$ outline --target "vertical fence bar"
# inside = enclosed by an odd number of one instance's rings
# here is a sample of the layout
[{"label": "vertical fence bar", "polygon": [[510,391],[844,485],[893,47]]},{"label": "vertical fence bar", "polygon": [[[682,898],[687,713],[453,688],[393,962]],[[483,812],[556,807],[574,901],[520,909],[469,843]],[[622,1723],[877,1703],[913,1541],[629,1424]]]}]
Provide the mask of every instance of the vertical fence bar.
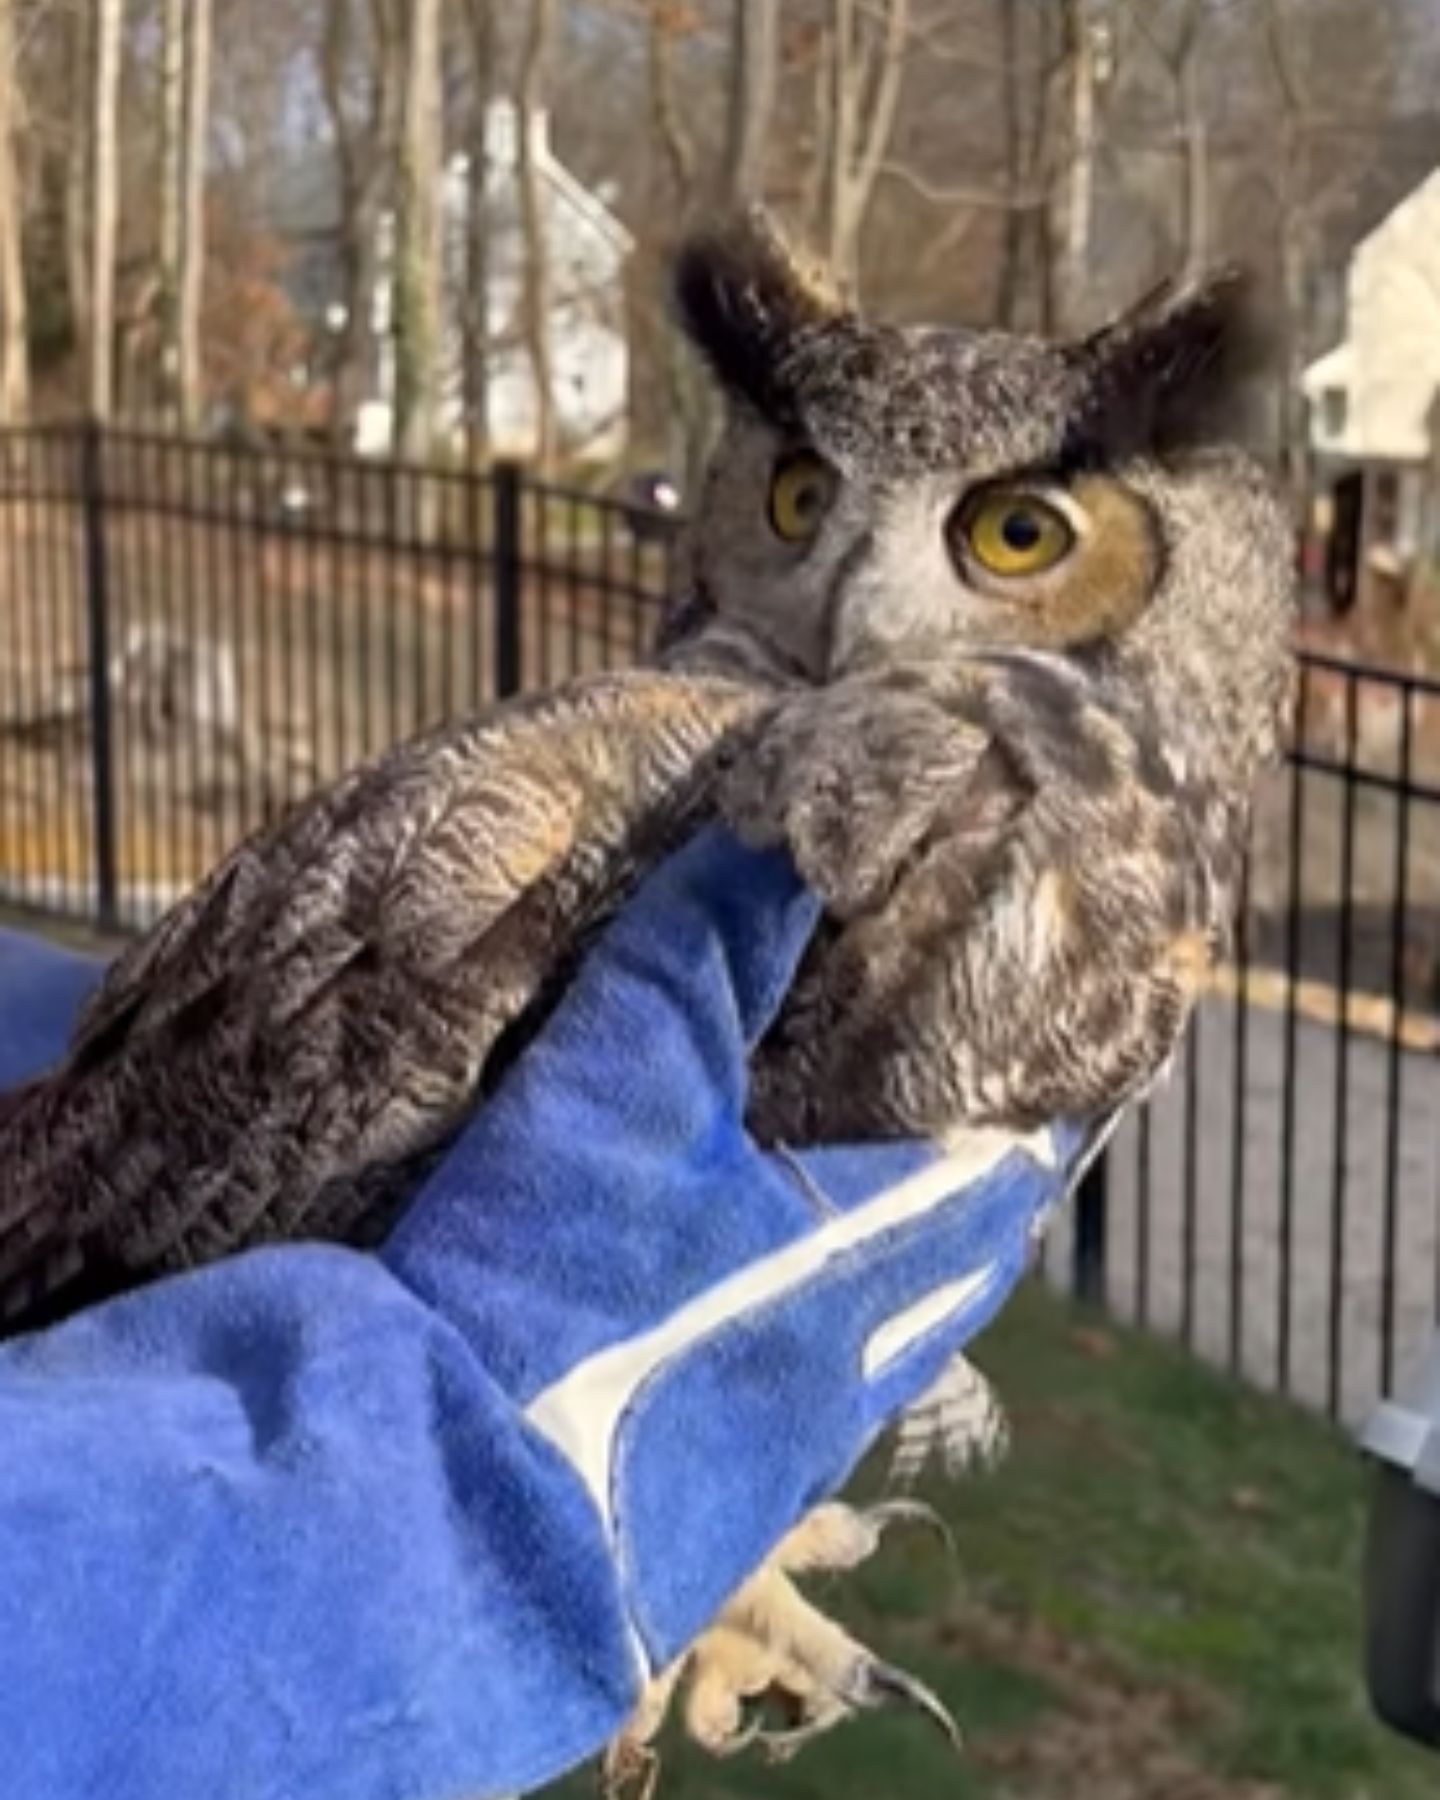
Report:
[{"label": "vertical fence bar", "polygon": [[469,649],[470,688],[465,702],[470,711],[479,708],[489,695],[484,625],[487,593],[493,585],[491,558],[487,553],[481,503],[487,487],[486,479],[473,466],[466,470],[466,532],[470,643]]},{"label": "vertical fence bar", "polygon": [[[4,756],[3,780],[0,784],[0,800],[5,810],[0,822],[0,840],[4,846],[6,888],[12,898],[23,898],[25,856],[23,852],[27,827],[24,791],[24,749],[17,738],[7,733],[1,740]],[[3,611],[9,616],[6,637],[6,707],[11,717],[18,720],[23,716],[22,670],[23,648],[20,594],[13,593]],[[3,502],[4,549],[7,560],[13,559],[15,538],[19,528],[18,510],[13,489],[13,464],[7,459],[0,467],[5,479]]]},{"label": "vertical fence bar", "polygon": [[1073,1244],[1073,1292],[1078,1301],[1098,1306],[1105,1301],[1108,1234],[1108,1170],[1109,1150],[1096,1157],[1081,1179],[1076,1192]]},{"label": "vertical fence bar", "polygon": [[[40,487],[46,556],[46,583],[51,597],[52,651],[56,670],[75,663],[79,651],[72,562],[66,554],[69,507],[65,499],[64,454],[69,447],[62,437],[49,437],[32,442],[32,452],[41,458],[42,479]],[[83,864],[85,833],[83,802],[77,818],[78,785],[72,765],[73,747],[64,729],[57,734],[56,765],[59,793],[57,825],[68,856],[73,845],[77,861]]]},{"label": "vertical fence bar", "polygon": [[1198,1012],[1192,1015],[1182,1049],[1184,1060],[1183,1096],[1184,1116],[1182,1178],[1182,1262],[1181,1337],[1187,1348],[1194,1348],[1196,1325],[1196,1295],[1199,1249],[1199,1166],[1198,1121],[1200,1098],[1201,1019]]},{"label": "vertical fence bar", "polygon": [[[19,553],[14,562],[32,609],[32,662],[30,672],[31,703],[35,718],[44,718],[56,664],[53,628],[54,608],[45,590],[40,561],[42,528],[35,473],[36,442],[28,437],[11,439],[9,448],[23,470],[19,484]],[[62,826],[63,792],[58,780],[58,763],[47,757],[37,761],[35,788],[41,816],[37,837],[40,871],[35,900],[62,912],[68,911],[66,888],[69,857]]]},{"label": "vertical fence bar", "polygon": [[1141,1106],[1136,1119],[1135,1140],[1135,1262],[1135,1320],[1142,1326],[1148,1325],[1150,1317],[1149,1289],[1151,1262],[1150,1255],[1152,1207],[1151,1178],[1153,1170],[1152,1145],[1152,1114],[1148,1103]]},{"label": "vertical fence bar", "polygon": [[493,622],[495,697],[506,698],[519,692],[522,685],[522,637],[521,614],[523,599],[522,543],[522,471],[512,462],[496,462],[493,471],[494,538],[493,555],[495,614]]},{"label": "vertical fence bar", "polygon": [[97,920],[102,929],[114,931],[119,924],[116,814],[114,784],[113,737],[110,688],[109,587],[104,518],[103,435],[99,423],[90,420],[83,429],[81,452],[81,491],[85,546],[86,608],[92,749],[93,814]]},{"label": "vertical fence bar", "polygon": [[1242,868],[1235,946],[1236,984],[1233,1054],[1231,1177],[1229,1336],[1229,1368],[1234,1375],[1240,1373],[1244,1359],[1244,1261],[1247,1214],[1246,1202],[1247,1154],[1247,1107],[1249,1083],[1249,1033],[1250,959],[1249,953],[1251,860],[1248,854]]},{"label": "vertical fence bar", "polygon": [[342,555],[343,528],[341,502],[343,469],[338,463],[327,463],[325,491],[329,511],[325,535],[327,567],[325,585],[331,611],[330,623],[332,670],[333,743],[336,773],[346,769],[352,760],[348,719],[348,706],[353,671],[346,629],[351,598]]},{"label": "vertical fence bar", "polygon": [[[1409,913],[1411,801],[1413,778],[1413,691],[1408,684],[1401,688],[1398,729],[1394,859],[1392,872],[1391,955],[1389,976],[1391,1013],[1386,1055],[1386,1124],[1383,1203],[1379,1379],[1382,1396],[1389,1397],[1393,1390],[1395,1370],[1396,1305],[1401,1127],[1406,1090],[1403,1053],[1403,1015],[1407,997],[1406,964]],[[1436,1315],[1440,1318],[1440,1292],[1437,1288]]]},{"label": "vertical fence bar", "polygon": [[1350,1029],[1353,964],[1355,852],[1360,682],[1354,673],[1346,677],[1344,712],[1344,744],[1336,966],[1339,1013],[1335,1068],[1330,1235],[1327,1407],[1332,1417],[1339,1413],[1342,1397],[1344,1337],[1345,1262],[1350,1060]]},{"label": "vertical fence bar", "polygon": [[[1306,769],[1299,760],[1292,762],[1291,802],[1288,845],[1288,875],[1281,1145],[1281,1176],[1277,1308],[1277,1387],[1286,1395],[1291,1389],[1291,1341],[1295,1240],[1295,1170],[1299,1097],[1297,1070],[1299,1058],[1299,985],[1302,969],[1302,933],[1305,913],[1303,872],[1305,831]],[[1296,704],[1295,741],[1302,754],[1307,747],[1308,671],[1301,666]]]}]

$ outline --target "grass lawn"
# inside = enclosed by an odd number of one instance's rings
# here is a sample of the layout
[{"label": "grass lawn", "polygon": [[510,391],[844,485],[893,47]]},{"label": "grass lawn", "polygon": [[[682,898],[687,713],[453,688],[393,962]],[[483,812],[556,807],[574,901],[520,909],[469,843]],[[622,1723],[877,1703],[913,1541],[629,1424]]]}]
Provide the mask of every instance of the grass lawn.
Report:
[{"label": "grass lawn", "polygon": [[[1432,1800],[1440,1790],[1440,1764],[1371,1721],[1358,1676],[1358,1591],[1365,1475],[1344,1439],[1296,1410],[1235,1386],[1171,1348],[1080,1315],[1032,1286],[985,1339],[979,1358],[1009,1404],[1016,1445],[998,1474],[928,1491],[955,1527],[957,1561],[922,1536],[893,1535],[870,1567],[816,1594],[884,1655],[928,1679],[967,1729],[968,1749],[958,1761],[918,1718],[871,1717],[845,1725],[785,1766],[770,1767],[752,1751],[725,1765],[705,1761],[668,1741],[658,1800],[879,1800],[898,1794],[979,1800]],[[550,1790],[554,1800],[595,1793],[592,1770]],[[858,1492],[878,1486],[879,1466]]]}]

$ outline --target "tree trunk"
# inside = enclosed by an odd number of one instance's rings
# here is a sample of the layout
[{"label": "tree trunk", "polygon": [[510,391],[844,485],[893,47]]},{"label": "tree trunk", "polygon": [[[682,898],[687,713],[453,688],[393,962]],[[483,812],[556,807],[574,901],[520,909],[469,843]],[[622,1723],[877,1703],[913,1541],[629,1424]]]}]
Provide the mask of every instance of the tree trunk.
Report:
[{"label": "tree trunk", "polygon": [[194,431],[200,421],[202,402],[200,312],[205,250],[205,186],[209,112],[212,37],[212,0],[189,0],[184,115],[184,146],[180,246],[176,305],[177,392],[179,421],[183,431]]},{"label": "tree trunk", "polygon": [[535,409],[535,457],[542,471],[553,462],[556,438],[550,332],[552,305],[550,260],[541,175],[535,156],[535,122],[544,103],[547,68],[554,23],[553,0],[530,0],[528,26],[522,55],[517,99],[518,169],[524,260],[523,330],[532,374]]},{"label": "tree trunk", "polygon": [[827,37],[829,57],[825,112],[829,135],[822,192],[825,246],[831,273],[842,287],[848,286],[844,261],[851,234],[849,229],[851,163],[855,134],[854,112],[856,100],[856,33],[855,0],[830,0],[830,22]]},{"label": "tree trunk", "polygon": [[1193,56],[1188,58],[1181,73],[1181,127],[1183,138],[1183,177],[1182,258],[1184,275],[1194,278],[1204,270],[1210,258],[1209,179],[1207,128],[1199,87],[1199,72]]},{"label": "tree trunk", "polygon": [[732,46],[723,187],[727,202],[735,207],[763,194],[766,157],[778,75],[778,6],[771,0],[732,0]]},{"label": "tree trunk", "polygon": [[22,243],[22,219],[16,158],[19,100],[16,76],[13,0],[0,0],[0,422],[11,425],[22,421],[28,412],[29,392],[28,330]]},{"label": "tree trunk", "polygon": [[902,79],[909,24],[909,0],[884,0],[874,27],[879,39],[868,47],[857,0],[830,0],[829,69],[825,112],[829,133],[823,187],[824,233],[829,262],[840,289],[852,298],[858,298],[860,237],[868,207],[892,135]]},{"label": "tree trunk", "polygon": [[1302,385],[1307,345],[1311,224],[1307,204],[1306,96],[1302,89],[1285,13],[1277,0],[1269,0],[1266,17],[1268,47],[1281,100],[1280,148],[1277,184],[1280,218],[1280,259],[1284,312],[1278,398],[1279,454],[1297,522],[1303,522],[1308,514],[1311,480],[1307,407]]},{"label": "tree trunk", "polygon": [[348,441],[370,371],[382,177],[393,154],[397,85],[396,27],[387,0],[370,0],[372,40],[368,45],[369,110],[362,126],[357,127],[344,102],[355,47],[351,28],[356,0],[328,0],[319,67],[321,94],[328,114],[337,163],[339,194],[339,259],[343,318],[336,333],[330,365],[332,438],[337,448]]},{"label": "tree trunk", "polygon": [[469,173],[465,245],[466,289],[462,310],[462,343],[466,445],[471,464],[480,465],[489,445],[488,415],[491,271],[489,252],[491,225],[489,179],[488,111],[495,88],[496,38],[493,0],[467,0],[467,37],[470,61]]},{"label": "tree trunk", "polygon": [[[667,405],[665,459],[687,497],[696,490],[713,439],[716,407],[710,383],[702,375],[692,350],[670,317],[663,315],[655,320],[663,347],[663,375]],[[688,137],[674,91],[672,59],[674,32],[668,0],[652,0],[648,49],[649,94],[652,129],[668,179],[674,216],[681,219],[690,212],[696,185],[696,155],[693,141]]]},{"label": "tree trunk", "polygon": [[1023,248],[1023,217],[1020,199],[1026,176],[1022,161],[1017,0],[998,0],[1001,53],[1001,127],[1006,205],[1002,226],[1002,240],[995,296],[995,320],[1000,326],[1012,330],[1017,323]]},{"label": "tree trunk", "polygon": [[405,53],[397,179],[393,278],[394,312],[396,438],[401,455],[417,461],[427,461],[433,449],[441,373],[440,308],[441,190],[439,0],[411,0]]},{"label": "tree trunk", "polygon": [[177,397],[179,360],[178,333],[185,148],[185,104],[187,0],[164,0],[161,52],[161,150],[158,264],[158,315],[159,337],[155,403],[172,420],[178,410]]},{"label": "tree trunk", "polygon": [[90,300],[89,266],[90,256],[89,198],[91,173],[93,20],[86,8],[76,7],[68,20],[70,140],[64,175],[65,236],[64,246],[68,312],[72,344],[78,362],[88,352]]},{"label": "tree trunk", "polygon": [[87,404],[91,418],[101,422],[111,415],[113,394],[115,262],[118,189],[116,143],[119,55],[123,0],[93,0],[90,126],[90,227]]},{"label": "tree trunk", "polygon": [[1066,0],[1066,29],[1070,87],[1069,152],[1064,215],[1060,321],[1065,330],[1077,330],[1084,321],[1089,274],[1089,258],[1093,205],[1095,156],[1095,93],[1090,21],[1086,0]]}]

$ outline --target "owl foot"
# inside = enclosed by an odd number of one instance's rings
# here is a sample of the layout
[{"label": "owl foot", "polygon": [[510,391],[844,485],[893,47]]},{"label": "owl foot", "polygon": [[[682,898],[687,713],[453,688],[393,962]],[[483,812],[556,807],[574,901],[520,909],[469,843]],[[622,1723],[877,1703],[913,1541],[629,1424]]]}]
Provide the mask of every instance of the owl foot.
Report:
[{"label": "owl foot", "polygon": [[[805,1599],[791,1579],[793,1573],[850,1570],[872,1556],[887,1528],[900,1522],[925,1525],[951,1544],[949,1530],[931,1508],[912,1500],[892,1500],[861,1511],[835,1502],[814,1509],[786,1537],[766,1564],[735,1594],[712,1627],[650,1685],[627,1726],[606,1753],[602,1782],[606,1796],[650,1800],[659,1768],[651,1742],[668,1711],[680,1680],[685,1679],[683,1714],[687,1735],[712,1755],[728,1758],[754,1744],[773,1761],[786,1760],[812,1739],[859,1712],[902,1703],[923,1712],[958,1748],[961,1734],[941,1700],[918,1679],[882,1661]],[[760,1701],[776,1706],[789,1721],[782,1728],[768,1729],[748,1713]]]}]

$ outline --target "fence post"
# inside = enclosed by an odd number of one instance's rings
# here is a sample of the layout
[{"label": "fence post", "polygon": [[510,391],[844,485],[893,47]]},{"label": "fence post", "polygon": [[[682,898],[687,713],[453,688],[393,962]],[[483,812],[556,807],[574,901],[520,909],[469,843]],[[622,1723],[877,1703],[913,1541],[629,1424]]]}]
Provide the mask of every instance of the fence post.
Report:
[{"label": "fence post", "polygon": [[85,598],[87,629],[97,921],[102,929],[112,931],[119,926],[117,834],[112,704],[110,687],[109,588],[104,513],[103,455],[104,439],[102,426],[92,419],[81,428],[80,489],[85,565]]},{"label": "fence post", "polygon": [[1108,1228],[1108,1150],[1102,1150],[1085,1171],[1075,1192],[1072,1284],[1075,1298],[1086,1304],[1099,1305],[1104,1302]]},{"label": "fence post", "polygon": [[494,621],[494,676],[496,697],[503,698],[519,693],[522,683],[522,608],[523,602],[521,513],[523,474],[520,465],[510,461],[497,461],[492,470],[494,513],[493,562]]}]

